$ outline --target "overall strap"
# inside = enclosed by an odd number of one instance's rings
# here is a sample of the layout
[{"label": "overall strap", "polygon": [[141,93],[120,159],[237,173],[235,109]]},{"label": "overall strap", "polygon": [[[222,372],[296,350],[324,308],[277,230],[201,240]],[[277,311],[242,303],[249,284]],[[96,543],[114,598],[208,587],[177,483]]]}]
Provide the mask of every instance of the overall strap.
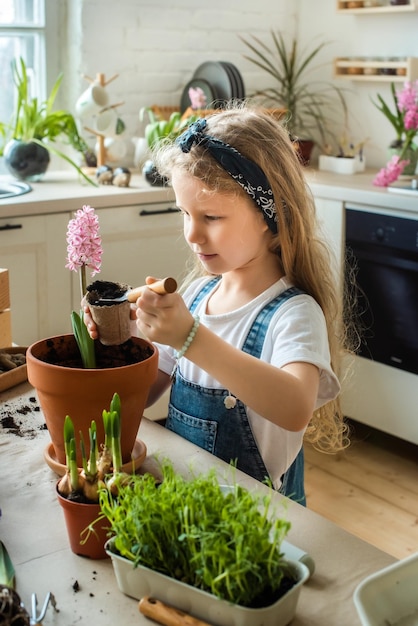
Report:
[{"label": "overall strap", "polygon": [[205,296],[205,295],[211,291],[220,279],[220,275],[207,282],[197,294],[192,302],[189,307],[190,312],[193,314],[197,306]]},{"label": "overall strap", "polygon": [[304,293],[299,289],[295,287],[290,287],[272,300],[259,312],[250,329],[243,345],[242,350],[258,358],[260,357],[262,350],[266,332],[272,317],[280,305],[292,297]]}]

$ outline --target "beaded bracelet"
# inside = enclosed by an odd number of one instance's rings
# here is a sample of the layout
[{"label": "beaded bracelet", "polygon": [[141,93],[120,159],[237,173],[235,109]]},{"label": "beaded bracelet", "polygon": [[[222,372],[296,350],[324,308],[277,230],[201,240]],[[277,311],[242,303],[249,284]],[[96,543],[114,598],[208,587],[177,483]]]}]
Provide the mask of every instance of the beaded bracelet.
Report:
[{"label": "beaded bracelet", "polygon": [[194,316],[194,322],[190,332],[181,349],[178,353],[177,351],[176,357],[175,357],[177,361],[181,359],[187,351],[191,344],[195,336],[200,323],[200,319],[199,316]]}]

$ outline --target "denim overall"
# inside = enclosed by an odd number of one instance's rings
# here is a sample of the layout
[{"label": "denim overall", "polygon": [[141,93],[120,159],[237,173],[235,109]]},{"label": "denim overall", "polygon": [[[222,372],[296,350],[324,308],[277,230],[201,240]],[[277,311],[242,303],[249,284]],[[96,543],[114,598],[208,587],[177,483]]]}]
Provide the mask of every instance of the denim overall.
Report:
[{"label": "denim overall", "polygon": [[[256,443],[247,417],[245,405],[237,398],[235,408],[227,409],[224,404],[225,398],[230,395],[227,389],[209,389],[186,380],[177,369],[172,386],[166,427],[202,448],[210,452],[228,463],[235,462],[238,469],[262,482],[268,477],[268,473]],[[260,359],[266,332],[271,319],[278,307],[289,298],[300,293],[297,288],[291,287],[268,303],[258,314],[253,323],[244,342],[242,350]],[[283,476],[280,492],[301,504],[306,505],[304,489],[304,457],[302,448],[293,463]],[[215,278],[207,283],[197,295],[190,306],[192,314],[199,303],[214,287],[219,278]]]}]

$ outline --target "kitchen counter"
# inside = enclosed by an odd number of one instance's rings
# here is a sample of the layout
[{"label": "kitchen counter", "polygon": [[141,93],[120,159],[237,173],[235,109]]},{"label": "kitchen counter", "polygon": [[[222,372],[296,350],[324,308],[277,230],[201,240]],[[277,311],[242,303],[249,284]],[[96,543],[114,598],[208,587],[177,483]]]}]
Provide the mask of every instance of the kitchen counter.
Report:
[{"label": "kitchen counter", "polygon": [[[130,188],[125,188],[103,185],[95,187],[79,180],[72,172],[47,172],[43,181],[31,184],[34,190],[24,195],[0,200],[0,218],[15,216],[35,215],[73,211],[85,204],[90,204],[95,208],[164,202],[174,200],[174,194],[170,188],[152,187],[137,173],[133,173]],[[393,193],[384,188],[374,186],[372,182],[377,170],[368,170],[364,173],[345,175],[305,168],[305,173],[307,181],[315,197],[351,202],[416,213],[418,212],[418,190],[415,194]],[[0,176],[0,180],[11,182],[10,176]]]},{"label": "kitchen counter", "polygon": [[356,203],[364,205],[409,213],[418,213],[418,190],[412,193],[405,193],[386,188],[373,185],[373,180],[378,170],[373,169],[367,170],[363,173],[359,173],[352,175],[339,174],[307,168],[306,173],[306,178],[315,198],[333,199],[349,203]]},{"label": "kitchen counter", "polygon": [[[43,624],[47,626],[70,626],[88,622],[103,626],[113,623],[146,625],[152,623],[139,613],[137,601],[127,597],[118,590],[110,560],[92,561],[74,555],[69,548],[62,511],[56,499],[54,487],[57,477],[43,460],[43,451],[49,441],[48,432],[42,428],[43,418],[36,401],[34,390],[27,382],[0,394],[2,424],[13,418],[18,426],[18,431],[0,430],[0,454],[2,474],[0,536],[7,548],[16,569],[17,590],[29,611],[31,593],[36,592],[40,607],[48,591],[55,593],[59,614],[49,608]],[[309,510],[276,494],[275,498],[282,514],[281,503],[285,504],[284,513],[293,524],[287,540],[309,553],[316,563],[316,571],[302,589],[296,617],[292,622],[292,626],[354,626],[360,623],[352,599],[354,590],[358,583],[371,573],[381,569],[394,562],[392,557],[351,535]],[[215,465],[223,482],[227,482],[229,467],[213,456],[149,420],[143,418],[139,431],[139,438],[146,443],[148,453],[143,468],[153,468],[157,458],[170,457],[179,473],[186,474],[193,468],[202,472]],[[238,481],[250,489],[267,490],[264,486],[242,473],[236,472]],[[79,587],[78,591],[73,590],[76,580]]]},{"label": "kitchen counter", "polygon": [[[39,215],[52,213],[71,212],[80,208],[85,204],[89,204],[95,208],[128,206],[138,204],[165,202],[174,198],[173,190],[167,188],[153,187],[139,174],[132,174],[130,187],[119,187],[111,185],[103,185],[93,186],[75,176],[73,172],[47,172],[43,181],[30,183],[32,191],[20,196],[0,200],[0,217]],[[13,179],[9,176],[0,176],[0,180],[9,182]]]}]

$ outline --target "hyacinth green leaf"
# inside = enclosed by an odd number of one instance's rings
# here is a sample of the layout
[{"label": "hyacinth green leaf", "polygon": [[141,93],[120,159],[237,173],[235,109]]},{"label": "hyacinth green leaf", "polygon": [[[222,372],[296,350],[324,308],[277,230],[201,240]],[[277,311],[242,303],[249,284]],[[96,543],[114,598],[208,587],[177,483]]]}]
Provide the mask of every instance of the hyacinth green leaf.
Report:
[{"label": "hyacinth green leaf", "polygon": [[84,323],[82,310],[79,314],[73,311],[71,315],[71,319],[73,331],[77,344],[79,348],[84,368],[94,369],[96,367],[95,348],[94,341],[90,336],[87,328]]},{"label": "hyacinth green leaf", "polygon": [[4,543],[0,540],[0,583],[7,586],[11,588],[15,588],[15,570],[12,562]]}]

